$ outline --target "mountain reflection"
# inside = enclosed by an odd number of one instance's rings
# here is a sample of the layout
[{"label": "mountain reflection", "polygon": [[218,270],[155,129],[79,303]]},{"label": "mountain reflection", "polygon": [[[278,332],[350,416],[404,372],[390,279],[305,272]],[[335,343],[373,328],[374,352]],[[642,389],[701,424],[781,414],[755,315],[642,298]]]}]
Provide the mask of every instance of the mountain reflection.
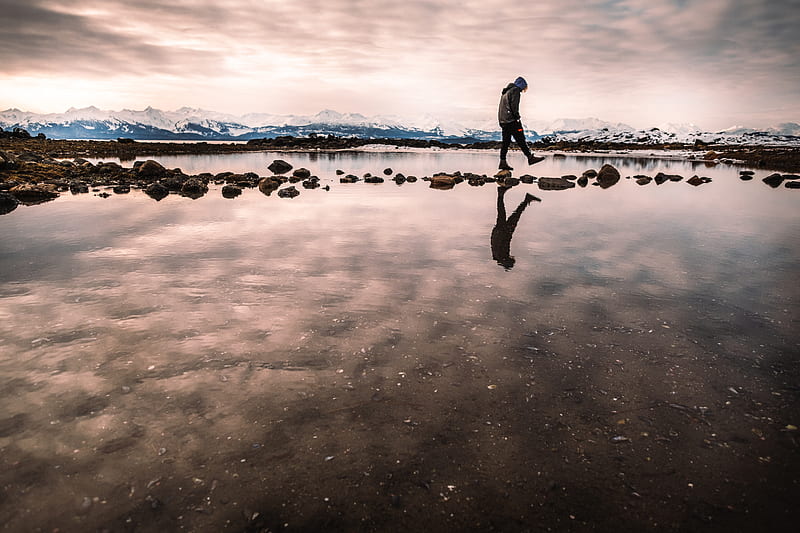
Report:
[{"label": "mountain reflection", "polygon": [[526,192],[525,199],[521,202],[510,216],[506,219],[505,194],[511,188],[501,186],[497,188],[498,193],[497,198],[497,220],[491,234],[491,246],[493,259],[507,270],[510,270],[515,265],[515,259],[510,253],[510,246],[512,237],[521,216],[530,203],[534,201],[541,201],[540,199]]}]

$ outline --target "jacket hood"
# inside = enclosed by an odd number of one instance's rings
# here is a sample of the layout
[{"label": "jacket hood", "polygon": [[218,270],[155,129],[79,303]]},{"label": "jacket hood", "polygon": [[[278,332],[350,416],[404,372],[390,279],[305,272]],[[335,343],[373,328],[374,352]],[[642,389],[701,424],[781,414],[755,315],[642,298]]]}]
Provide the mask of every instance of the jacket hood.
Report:
[{"label": "jacket hood", "polygon": [[505,94],[508,91],[513,88],[519,88],[513,83],[514,82],[510,83],[503,89],[501,94]]}]

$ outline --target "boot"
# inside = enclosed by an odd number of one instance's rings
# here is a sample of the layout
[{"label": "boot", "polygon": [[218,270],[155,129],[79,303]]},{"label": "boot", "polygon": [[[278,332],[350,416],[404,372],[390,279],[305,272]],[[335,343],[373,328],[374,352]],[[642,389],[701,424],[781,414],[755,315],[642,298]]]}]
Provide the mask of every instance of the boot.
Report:
[{"label": "boot", "polygon": [[505,159],[501,159],[500,161],[499,168],[501,170],[506,170],[510,171],[514,168],[510,166]]},{"label": "boot", "polygon": [[545,158],[541,156],[535,156],[532,152],[527,158],[529,166],[544,160]]}]

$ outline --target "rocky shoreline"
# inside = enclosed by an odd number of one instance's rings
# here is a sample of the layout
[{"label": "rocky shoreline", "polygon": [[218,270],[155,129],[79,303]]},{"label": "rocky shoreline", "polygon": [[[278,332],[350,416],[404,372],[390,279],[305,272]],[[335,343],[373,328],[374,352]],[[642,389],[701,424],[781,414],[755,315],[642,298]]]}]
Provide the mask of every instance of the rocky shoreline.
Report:
[{"label": "rocky shoreline", "polygon": [[[169,143],[141,143],[130,141],[61,141],[26,137],[21,133],[17,137],[6,135],[0,139],[0,214],[11,213],[19,204],[32,205],[53,200],[63,193],[79,194],[93,192],[100,196],[129,193],[133,189],[139,189],[158,201],[170,194],[178,194],[195,199],[207,194],[210,184],[220,185],[222,196],[235,199],[246,188],[256,188],[269,197],[274,191],[281,198],[292,198],[300,194],[296,184],[307,190],[321,187],[320,178],[304,168],[295,169],[286,161],[276,160],[268,169],[272,174],[265,177],[252,172],[187,175],[180,169],[167,169],[155,160],[136,161],[130,168],[111,162],[93,164],[84,157],[117,157],[124,161],[143,156],[186,154],[219,154],[245,151],[331,149],[332,144],[344,149],[380,142],[384,144],[393,140],[309,138],[305,139],[279,138],[244,144]],[[468,172],[440,173],[420,178],[384,169],[381,176],[368,173],[358,176],[337,170],[338,183],[382,183],[388,179],[399,185],[420,180],[428,182],[433,189],[447,190],[464,181],[473,187],[492,183],[510,188],[521,183],[536,184],[543,190],[562,190],[593,185],[608,188],[619,182],[622,177],[617,169],[607,164],[598,170],[588,169],[580,176],[538,177],[526,173],[515,178],[510,171],[501,171],[492,176]],[[753,148],[739,152],[718,152],[705,148],[699,158],[712,165],[721,160],[736,159],[757,167],[762,164],[785,168],[800,168],[792,162],[800,158],[799,150]],[[800,188],[800,175],[775,172],[761,179],[770,187]],[[683,181],[684,176],[659,173],[654,176],[638,175],[626,177],[641,185]],[[442,145],[431,141],[394,140],[398,146],[430,147]],[[697,187],[712,180],[707,177],[695,175],[685,181]],[[754,171],[740,171],[740,179],[754,179]],[[558,146],[559,151],[569,151],[565,146]],[[589,147],[575,148],[582,152]]]}]

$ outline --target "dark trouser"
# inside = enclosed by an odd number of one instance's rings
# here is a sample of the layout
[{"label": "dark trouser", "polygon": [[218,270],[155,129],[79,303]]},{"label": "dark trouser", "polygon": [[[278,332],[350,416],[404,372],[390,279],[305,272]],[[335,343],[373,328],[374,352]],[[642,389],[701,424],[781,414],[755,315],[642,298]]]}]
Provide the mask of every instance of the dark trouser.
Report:
[{"label": "dark trouser", "polygon": [[531,152],[526,141],[523,128],[520,121],[507,124],[501,124],[502,132],[502,143],[500,153],[500,159],[505,162],[512,137],[525,155],[527,157],[531,156]]}]

